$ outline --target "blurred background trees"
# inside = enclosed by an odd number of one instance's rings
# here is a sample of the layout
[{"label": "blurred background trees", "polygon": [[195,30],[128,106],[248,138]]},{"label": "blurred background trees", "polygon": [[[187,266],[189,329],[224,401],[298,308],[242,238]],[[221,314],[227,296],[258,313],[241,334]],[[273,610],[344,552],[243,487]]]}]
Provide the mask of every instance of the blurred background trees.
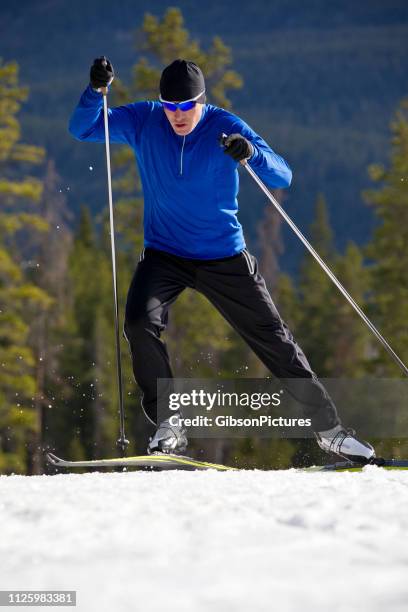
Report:
[{"label": "blurred background trees", "polygon": [[[0,64],[0,472],[39,473],[43,470],[43,450],[50,449],[74,459],[115,455],[118,425],[110,251],[107,211],[95,215],[85,203],[77,221],[68,208],[55,163],[38,147],[22,143],[18,113],[29,92],[19,84],[17,63],[10,61]],[[337,249],[325,197],[315,183],[315,217],[307,232],[311,242],[358,303],[368,313],[403,360],[408,361],[407,300],[408,187],[408,103],[403,101],[392,124],[391,158],[388,166],[371,165],[369,170],[374,186],[363,195],[376,214],[377,224],[370,240],[363,248],[350,241],[342,253]],[[297,277],[280,272],[280,258],[284,250],[281,219],[267,202],[258,229],[260,266],[274,299],[319,377],[401,376],[399,371],[313,259],[305,253]],[[176,57],[189,57],[202,66],[208,78],[208,102],[234,110],[229,94],[243,85],[242,77],[233,69],[232,50],[216,35],[207,49],[190,37],[180,10],[172,7],[160,19],[147,13],[135,37],[139,58],[128,81],[115,79],[110,101],[112,105],[156,96],[158,81],[162,68]],[[171,310],[166,336],[176,376],[199,378],[269,377],[269,373],[228,325],[200,294],[185,290]],[[113,156],[120,310],[123,315],[127,290],[143,244],[142,229],[143,196],[132,152],[121,146]],[[255,438],[223,441],[192,440],[192,452],[206,454],[207,458],[250,467],[284,467],[318,461],[323,458],[312,440],[260,440]],[[140,409],[140,395],[133,380],[127,344],[122,345],[128,437],[132,438],[129,453],[144,453],[150,429]],[[383,451],[396,453],[405,451],[404,441],[381,441]],[[42,180],[29,175],[32,164],[42,167]],[[274,193],[285,206],[283,192]]]}]

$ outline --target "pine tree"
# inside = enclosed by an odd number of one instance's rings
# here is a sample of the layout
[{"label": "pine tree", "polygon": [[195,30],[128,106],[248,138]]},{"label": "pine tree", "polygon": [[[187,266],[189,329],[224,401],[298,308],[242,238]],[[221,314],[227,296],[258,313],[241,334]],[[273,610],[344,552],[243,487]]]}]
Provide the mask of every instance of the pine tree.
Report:
[{"label": "pine tree", "polygon": [[[298,339],[314,370],[322,377],[340,377],[357,378],[363,375],[366,369],[369,333],[364,324],[347,301],[314,259],[308,255],[302,266],[300,282],[301,302],[300,310],[301,314],[298,324]],[[344,255],[337,254],[333,245],[333,236],[328,217],[325,199],[320,194],[316,206],[316,218],[311,227],[311,243],[321,257],[328,265],[344,287],[363,310],[367,289],[367,276],[361,251],[354,243],[349,244]]]},{"label": "pine tree", "polygon": [[60,360],[64,347],[64,338],[68,331],[69,322],[66,318],[70,303],[67,279],[68,271],[68,257],[72,243],[72,234],[69,224],[73,216],[67,208],[66,198],[59,188],[60,180],[53,160],[48,160],[44,180],[44,188],[39,207],[40,216],[48,223],[48,231],[40,235],[36,247],[36,265],[33,269],[32,280],[54,300],[47,312],[43,311],[30,325],[30,343],[35,357],[36,369],[37,393],[35,399],[35,410],[41,427],[36,433],[34,447],[34,472],[41,472],[43,467],[44,451],[47,446],[58,441],[58,435],[47,435],[48,428],[54,434],[53,425],[53,416],[63,402],[66,385],[61,377]]},{"label": "pine tree", "polygon": [[67,453],[79,452],[87,457],[94,456],[95,446],[100,452],[103,438],[102,426],[103,414],[109,402],[109,396],[106,392],[107,379],[105,366],[110,362],[110,337],[100,337],[103,326],[102,322],[107,299],[106,292],[110,278],[108,263],[98,244],[98,239],[95,233],[94,223],[88,208],[83,205],[78,228],[69,258],[69,280],[72,299],[70,318],[71,324],[71,339],[67,338],[65,342],[66,349],[62,366],[65,379],[71,382],[67,405],[63,415],[69,435],[64,441]]},{"label": "pine tree", "polygon": [[[332,353],[332,336],[333,322],[335,314],[334,305],[335,300],[334,295],[335,290],[330,280],[311,255],[307,253],[301,267],[300,278],[299,282],[302,314],[297,331],[297,339],[310,362],[313,369],[321,376],[330,376],[332,372],[329,361]],[[332,268],[335,256],[332,233],[328,218],[326,203],[323,196],[319,195],[316,205],[316,217],[310,228],[311,242],[315,249],[324,261]]]},{"label": "pine tree", "polygon": [[292,332],[295,333],[298,328],[302,315],[301,305],[299,296],[291,276],[287,274],[280,273],[277,281],[275,290],[276,296],[276,303],[280,314]]},{"label": "pine tree", "polygon": [[[332,348],[331,355],[328,361],[328,368],[333,377],[354,378],[360,378],[366,374],[369,360],[369,346],[371,338],[371,334],[365,324],[344,297],[333,285],[332,290],[334,294],[332,302],[333,310],[332,316],[331,335]],[[363,255],[360,248],[351,241],[347,246],[345,254],[336,258],[335,263],[335,273],[345,288],[362,310],[366,311],[365,304],[368,288],[368,272],[364,264]]]},{"label": "pine tree", "polygon": [[[371,313],[381,332],[404,362],[408,363],[408,285],[407,281],[408,259],[407,245],[408,241],[408,100],[404,100],[401,105],[391,125],[392,133],[392,153],[389,168],[378,165],[371,166],[369,170],[372,180],[378,185],[378,189],[372,189],[365,192],[365,198],[373,208],[379,223],[367,248],[367,254],[371,261],[370,272],[371,302]],[[374,363],[376,374],[389,377],[399,377],[402,373],[385,351],[377,345],[372,344],[377,356]]]},{"label": "pine tree", "polygon": [[225,108],[230,108],[231,104],[226,93],[230,89],[237,89],[242,87],[242,79],[238,73],[228,67],[232,65],[232,53],[219,36],[213,38],[211,48],[207,51],[202,50],[197,40],[191,39],[189,32],[184,26],[184,19],[179,8],[168,8],[162,20],[146,12],[142,28],[137,33],[137,47],[140,52],[145,54],[133,68],[133,81],[130,89],[123,86],[120,81],[116,84],[121,103],[135,98],[144,99],[157,99],[158,93],[158,85],[162,69],[177,58],[186,58],[197,63],[201,68],[206,76],[207,94],[208,99],[214,103]]},{"label": "pine tree", "polygon": [[[388,167],[373,164],[368,170],[377,188],[368,190],[364,193],[365,200],[372,206],[378,222],[372,239],[365,250],[369,258],[370,316],[380,331],[406,365],[408,361],[408,285],[407,281],[408,257],[407,249],[408,239],[408,100],[403,100],[391,124],[392,137],[391,142],[391,155]],[[378,440],[376,446],[377,454],[385,456],[405,457],[408,451],[408,438],[406,434],[405,405],[400,405],[400,413],[395,424],[396,431],[400,432],[400,438]],[[401,371],[385,350],[372,338],[371,343],[372,358],[370,373],[383,378],[401,378]],[[401,403],[401,387],[397,384],[389,390],[389,396],[396,392],[396,401]]]},{"label": "pine tree", "polygon": [[[112,278],[109,227],[102,215],[102,228],[98,227],[87,207],[82,207],[80,220],[70,254],[68,274],[71,303],[68,311],[65,336],[60,337],[65,349],[60,360],[60,376],[65,383],[64,402],[47,418],[53,429],[53,439],[60,452],[72,458],[108,456],[117,453],[116,442],[118,435],[118,392],[114,330]],[[122,359],[124,393],[128,425],[138,431],[144,431],[144,425],[139,426],[138,419],[142,411],[133,409],[134,395],[130,360]],[[120,312],[123,312],[125,295],[123,290],[130,282],[130,272],[127,268],[126,254],[119,252],[117,260],[120,293],[119,298]],[[127,350],[126,342],[122,339],[122,357]]]},{"label": "pine tree", "polygon": [[[258,233],[259,243],[261,251],[259,261],[267,287],[273,298],[276,298],[277,292],[277,286],[279,282],[279,258],[283,251],[283,244],[281,234],[282,218],[277,210],[272,205],[266,205],[262,221],[258,225]],[[277,190],[274,195],[277,200],[282,204],[283,194],[282,190]]]},{"label": "pine tree", "polygon": [[0,59],[0,202],[1,206],[0,221],[0,365],[1,369],[0,390],[0,470],[24,472],[32,466],[32,438],[40,427],[34,407],[37,390],[34,356],[29,344],[29,324],[50,307],[52,301],[46,293],[30,281],[28,273],[31,265],[32,235],[47,230],[47,224],[35,211],[42,194],[42,185],[40,181],[26,174],[28,165],[41,163],[44,157],[44,150],[20,142],[20,126],[17,117],[21,104],[27,97],[28,91],[18,85],[18,66],[15,62],[3,63]]}]

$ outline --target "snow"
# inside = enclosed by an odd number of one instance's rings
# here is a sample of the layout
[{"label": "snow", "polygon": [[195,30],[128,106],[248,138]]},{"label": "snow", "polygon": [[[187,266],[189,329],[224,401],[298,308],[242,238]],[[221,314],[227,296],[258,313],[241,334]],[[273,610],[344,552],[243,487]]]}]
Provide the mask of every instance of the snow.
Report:
[{"label": "snow", "polygon": [[408,472],[366,467],[362,473],[307,473],[296,471],[191,472],[62,474],[54,476],[0,476],[0,590],[77,590],[77,610],[89,612],[144,610],[166,612],[340,611],[406,611],[408,607]]}]

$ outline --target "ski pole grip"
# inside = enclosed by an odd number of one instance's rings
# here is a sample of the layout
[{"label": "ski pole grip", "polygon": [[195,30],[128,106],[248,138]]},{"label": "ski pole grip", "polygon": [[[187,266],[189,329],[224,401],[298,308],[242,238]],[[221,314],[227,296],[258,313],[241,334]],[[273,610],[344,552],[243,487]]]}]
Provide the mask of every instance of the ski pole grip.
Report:
[{"label": "ski pole grip", "polygon": [[223,133],[222,133],[219,139],[220,146],[225,146],[225,142],[227,138],[227,134]]},{"label": "ski pole grip", "polygon": [[[227,138],[227,135],[224,133],[223,132],[219,138],[219,140],[220,146],[224,147],[225,146],[225,142]],[[242,159],[239,163],[243,166],[244,166],[247,164],[247,160],[246,159]]]}]

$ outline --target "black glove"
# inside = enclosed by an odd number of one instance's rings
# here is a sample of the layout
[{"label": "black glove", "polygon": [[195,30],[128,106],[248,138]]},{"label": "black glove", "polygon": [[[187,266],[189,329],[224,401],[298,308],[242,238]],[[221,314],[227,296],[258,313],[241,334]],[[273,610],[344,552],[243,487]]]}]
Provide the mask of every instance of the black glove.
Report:
[{"label": "black glove", "polygon": [[96,90],[103,87],[107,87],[112,81],[114,77],[114,71],[112,66],[109,60],[104,56],[95,59],[92,66],[90,70],[90,82],[92,87]]},{"label": "black glove", "polygon": [[231,134],[225,138],[225,135],[222,136],[220,140],[221,144],[225,146],[224,153],[229,155],[237,162],[241,161],[241,160],[250,158],[254,152],[254,148],[252,144],[244,137],[240,134]]}]

